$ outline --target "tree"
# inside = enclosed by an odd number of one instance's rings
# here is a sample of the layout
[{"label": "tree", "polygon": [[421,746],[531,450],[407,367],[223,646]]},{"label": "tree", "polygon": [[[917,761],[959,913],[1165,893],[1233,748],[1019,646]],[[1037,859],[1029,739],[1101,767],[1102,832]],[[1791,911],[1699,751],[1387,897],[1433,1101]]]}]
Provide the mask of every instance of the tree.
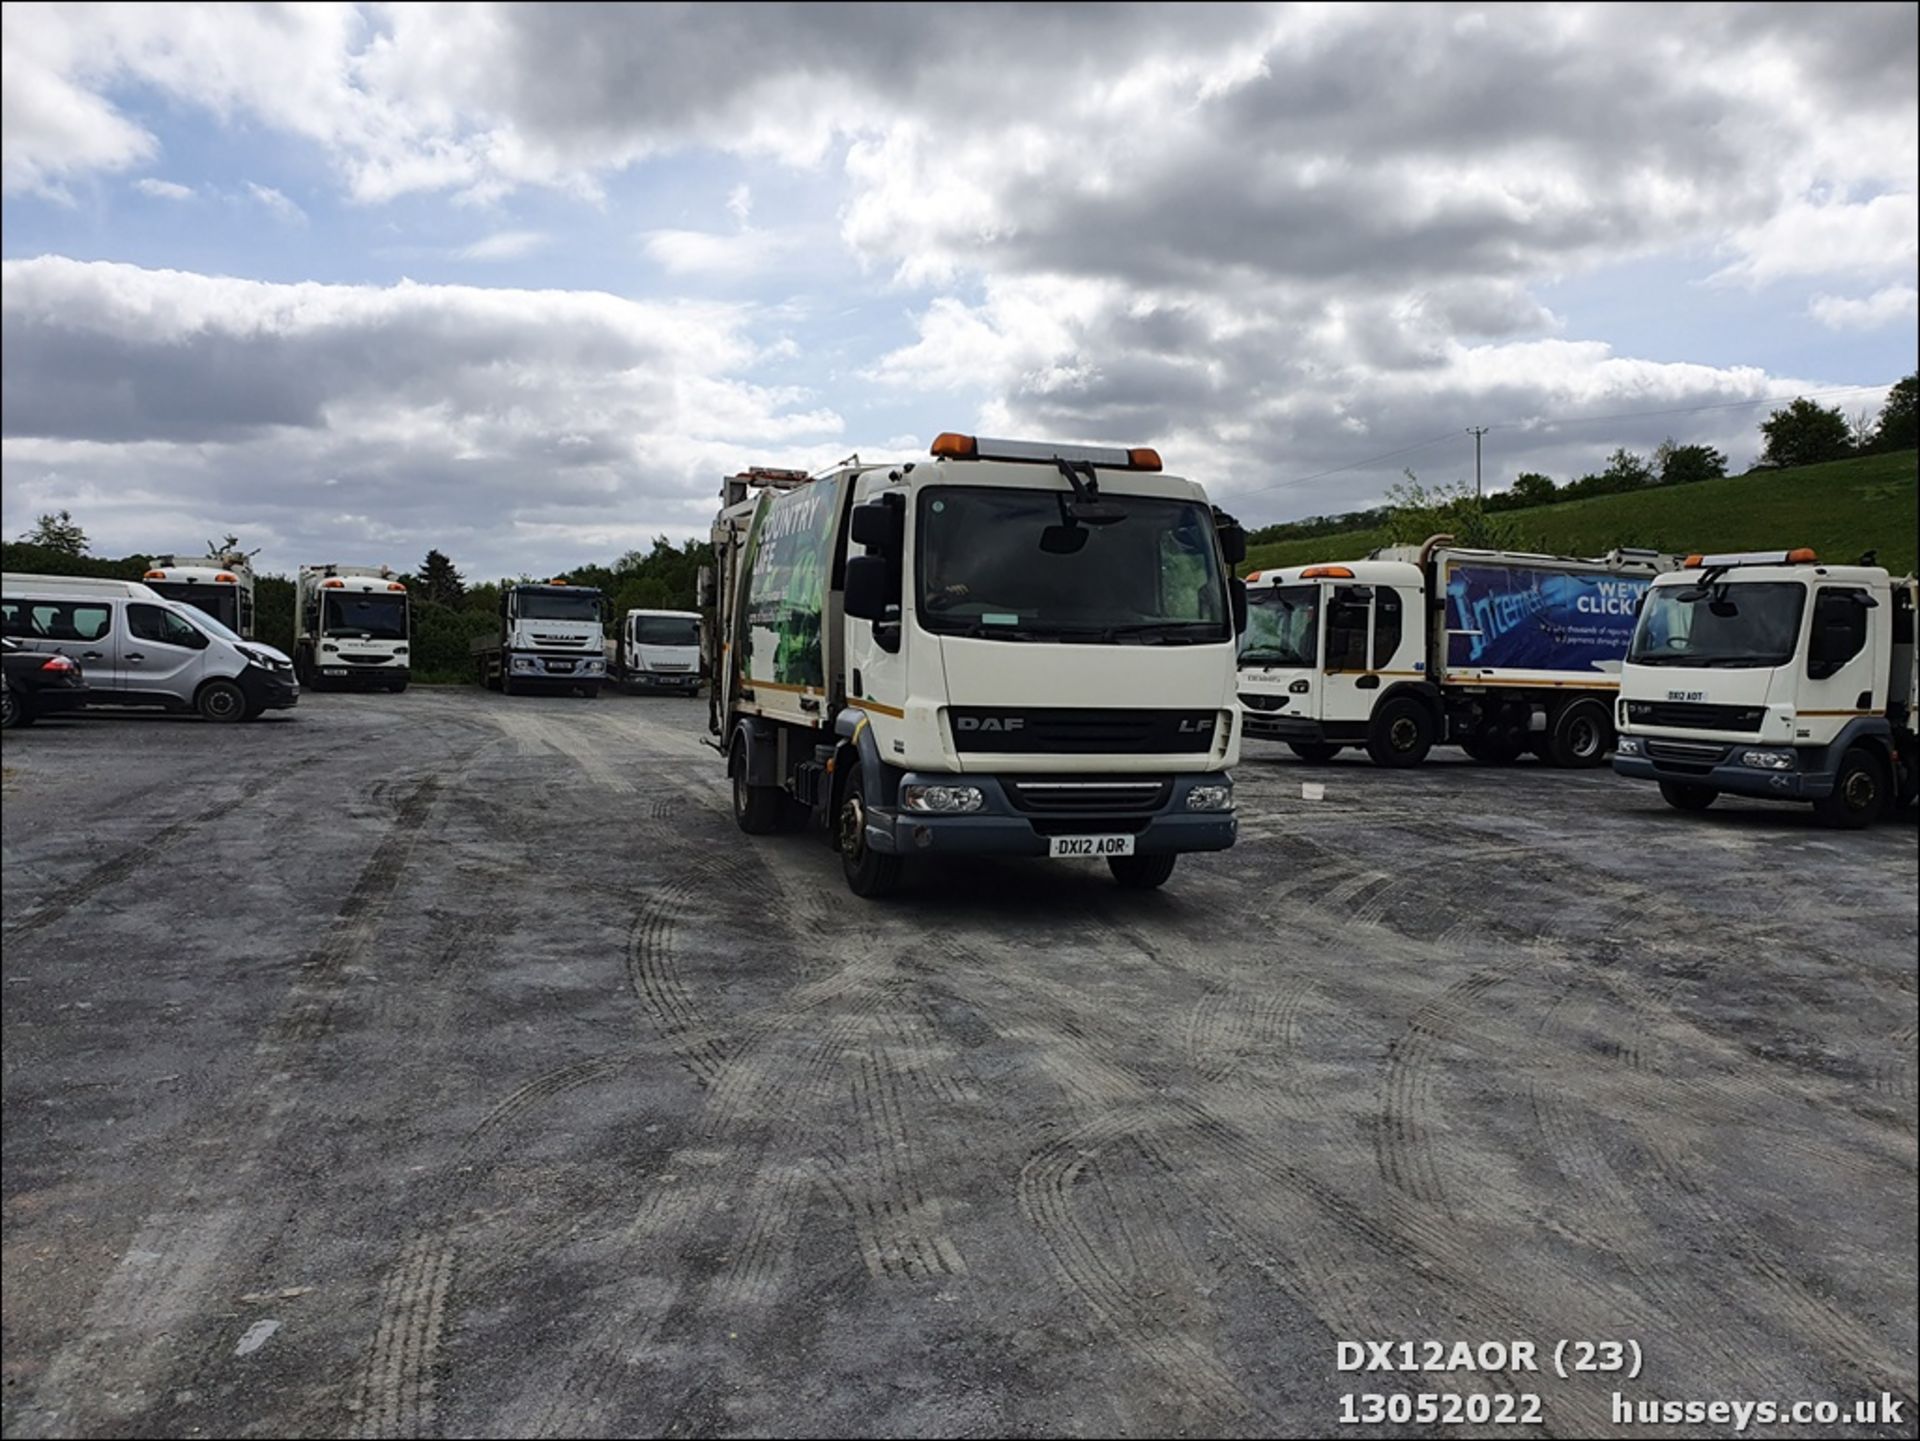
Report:
[{"label": "tree", "polygon": [[1916,412],[1920,407],[1920,371],[1897,382],[1890,390],[1867,448],[1875,452],[1883,452],[1915,448],[1920,439],[1916,432]]},{"label": "tree", "polygon": [[1601,480],[1608,493],[1618,493],[1644,488],[1654,483],[1654,471],[1645,458],[1622,447],[1613,452],[1601,474]]},{"label": "tree", "polygon": [[1422,487],[1413,471],[1407,469],[1405,482],[1389,489],[1387,530],[1393,543],[1418,544],[1437,534],[1450,534],[1457,544],[1471,548],[1510,549],[1519,547],[1518,531],[1512,520],[1493,514],[1469,484],[1464,481],[1430,488]]},{"label": "tree", "polygon": [[464,580],[449,557],[435,549],[430,549],[423,560],[417,582],[425,600],[431,603],[458,608],[466,592]]},{"label": "tree", "polygon": [[1557,496],[1557,488],[1552,478],[1542,473],[1528,472],[1518,475],[1510,488],[1509,493],[1520,506],[1534,506],[1550,503]]},{"label": "tree", "polygon": [[1713,447],[1698,444],[1678,446],[1669,438],[1656,450],[1654,459],[1659,473],[1659,484],[1664,486],[1689,483],[1726,476],[1728,458]]},{"label": "tree", "polygon": [[21,540],[68,556],[79,557],[87,553],[89,542],[84,530],[73,520],[69,511],[63,509],[56,514],[43,514],[38,517],[34,528],[22,536]]},{"label": "tree", "polygon": [[1826,408],[1804,398],[1797,398],[1788,405],[1771,413],[1760,427],[1765,438],[1763,456],[1766,461],[1779,467],[1799,467],[1841,459],[1852,453],[1852,439],[1848,422],[1838,407]]}]

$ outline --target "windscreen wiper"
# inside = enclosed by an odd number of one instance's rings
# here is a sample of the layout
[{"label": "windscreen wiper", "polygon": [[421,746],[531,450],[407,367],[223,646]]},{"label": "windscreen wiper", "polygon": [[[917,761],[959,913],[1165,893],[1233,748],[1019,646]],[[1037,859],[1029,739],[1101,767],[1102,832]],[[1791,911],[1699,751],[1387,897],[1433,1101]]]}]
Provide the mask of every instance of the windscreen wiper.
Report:
[{"label": "windscreen wiper", "polygon": [[[1224,624],[1207,621],[1176,621],[1139,623],[1106,627],[1102,634],[1104,638],[1138,637],[1143,640],[1154,639],[1169,641],[1183,637],[1196,642],[1227,640]],[[1194,634],[1197,628],[1205,634]]]}]

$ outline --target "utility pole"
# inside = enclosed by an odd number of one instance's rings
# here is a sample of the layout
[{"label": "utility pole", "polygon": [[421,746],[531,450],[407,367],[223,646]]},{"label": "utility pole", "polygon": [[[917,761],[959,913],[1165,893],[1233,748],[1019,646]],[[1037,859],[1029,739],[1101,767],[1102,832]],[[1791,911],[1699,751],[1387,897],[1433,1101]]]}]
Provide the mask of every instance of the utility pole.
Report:
[{"label": "utility pole", "polygon": [[1468,427],[1467,432],[1475,437],[1475,466],[1476,500],[1482,499],[1481,462],[1481,437],[1491,428],[1486,426]]}]

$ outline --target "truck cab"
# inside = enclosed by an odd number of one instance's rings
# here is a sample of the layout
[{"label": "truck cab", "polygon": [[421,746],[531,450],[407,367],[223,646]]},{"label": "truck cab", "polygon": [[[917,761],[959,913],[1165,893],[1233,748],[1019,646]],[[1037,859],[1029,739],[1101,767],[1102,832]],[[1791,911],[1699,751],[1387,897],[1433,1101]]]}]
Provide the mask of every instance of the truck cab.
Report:
[{"label": "truck cab", "polygon": [[1616,773],[1658,783],[1662,796],[1679,810],[1702,811],[1724,793],[1811,803],[1822,822],[1845,827],[1865,826],[1896,804],[1912,804],[1916,789],[1915,707],[1920,701],[1914,642],[1916,581],[1893,578],[1877,565],[1823,565],[1812,550],[1691,555],[1682,570],[1658,578],[1643,603],[1623,670]]},{"label": "truck cab", "polygon": [[406,587],[389,568],[327,564],[301,566],[296,576],[295,659],[302,678],[311,685],[336,684],[404,691],[410,681],[410,598]]},{"label": "truck cab", "polygon": [[1367,745],[1374,735],[1374,714],[1382,698],[1426,679],[1423,572],[1414,564],[1386,559],[1258,571],[1248,578],[1248,623],[1239,647],[1239,698],[1246,735],[1283,741],[1302,758],[1323,762],[1348,745]]},{"label": "truck cab", "polygon": [[714,531],[720,609],[714,723],[734,781],[736,815],[745,830],[771,829],[793,800],[838,849],[850,888],[868,897],[892,890],[904,859],[969,853],[1105,859],[1122,886],[1159,886],[1181,852],[1228,848],[1236,837],[1231,770],[1239,754],[1233,655],[1245,594],[1231,567],[1244,555],[1244,537],[1193,482],[1164,474],[1154,451],[1003,441],[947,433],[935,441],[931,462],[846,466],[812,480],[781,477],[723,511]]},{"label": "truck cab", "polygon": [[155,556],[142,582],[165,599],[190,605],[208,614],[246,640],[254,637],[255,579],[244,554],[230,553],[182,563],[173,555]]},{"label": "truck cab", "polygon": [[477,677],[482,684],[511,693],[535,690],[579,690],[596,697],[608,673],[604,639],[605,596],[597,588],[572,585],[564,577],[541,583],[527,582],[505,586],[500,597],[498,630],[471,642]]},{"label": "truck cab", "polygon": [[629,688],[693,695],[698,692],[702,679],[701,613],[697,612],[633,608],[622,617],[619,636],[608,643],[610,676]]}]

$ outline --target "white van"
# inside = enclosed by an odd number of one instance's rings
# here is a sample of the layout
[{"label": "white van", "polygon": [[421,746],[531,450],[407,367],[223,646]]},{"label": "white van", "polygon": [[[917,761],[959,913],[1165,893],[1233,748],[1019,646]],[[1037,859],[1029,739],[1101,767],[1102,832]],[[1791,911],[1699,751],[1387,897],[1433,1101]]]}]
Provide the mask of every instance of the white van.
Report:
[{"label": "white van", "polygon": [[242,638],[211,615],[186,604],[165,599],[143,583],[86,577],[0,574],[0,631],[29,649],[65,655],[83,665],[91,688],[89,706],[132,706],[195,711],[211,720],[226,722],[254,719],[266,710],[294,707],[300,694],[290,659],[274,648]]}]

